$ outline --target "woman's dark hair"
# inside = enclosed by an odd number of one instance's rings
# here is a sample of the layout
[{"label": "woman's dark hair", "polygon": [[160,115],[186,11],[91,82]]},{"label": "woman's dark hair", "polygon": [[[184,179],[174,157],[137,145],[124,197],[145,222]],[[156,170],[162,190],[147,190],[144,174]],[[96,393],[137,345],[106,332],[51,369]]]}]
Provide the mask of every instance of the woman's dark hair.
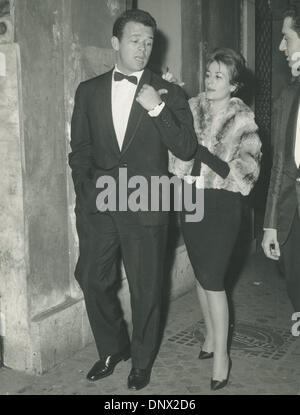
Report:
[{"label": "woman's dark hair", "polygon": [[157,29],[157,25],[155,20],[148,12],[138,9],[132,9],[124,12],[115,22],[113,28],[113,36],[117,37],[120,41],[122,38],[125,26],[127,23],[132,22],[140,23],[153,29],[153,33],[155,33]]},{"label": "woman's dark hair", "polygon": [[283,15],[283,17],[284,19],[288,17],[292,18],[292,29],[297,33],[299,38],[300,38],[300,5],[298,4],[294,4],[291,6],[287,8],[289,9],[286,9]]},{"label": "woman's dark hair", "polygon": [[211,63],[215,62],[219,63],[223,63],[227,68],[230,76],[230,83],[238,88],[232,93],[235,95],[243,89],[245,85],[246,72],[247,72],[246,66],[246,62],[243,56],[239,53],[231,49],[227,48],[218,48],[213,51],[208,58],[207,65],[207,69]]}]

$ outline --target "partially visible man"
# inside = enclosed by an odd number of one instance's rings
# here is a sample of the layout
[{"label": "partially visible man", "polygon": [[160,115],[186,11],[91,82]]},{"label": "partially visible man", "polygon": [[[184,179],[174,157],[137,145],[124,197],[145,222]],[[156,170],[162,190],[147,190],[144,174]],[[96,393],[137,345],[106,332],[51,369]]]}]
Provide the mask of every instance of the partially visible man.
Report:
[{"label": "partially visible man", "polygon": [[286,278],[288,295],[296,312],[300,310],[300,167],[300,109],[299,105],[300,89],[299,75],[300,53],[300,5],[289,8],[285,13],[282,30],[283,38],[279,47],[280,51],[284,52],[289,66],[295,79],[293,83],[284,89],[274,109],[274,122],[273,126],[274,142],[274,156],[264,224],[264,235],[262,246],[267,257],[274,260],[280,260]]}]

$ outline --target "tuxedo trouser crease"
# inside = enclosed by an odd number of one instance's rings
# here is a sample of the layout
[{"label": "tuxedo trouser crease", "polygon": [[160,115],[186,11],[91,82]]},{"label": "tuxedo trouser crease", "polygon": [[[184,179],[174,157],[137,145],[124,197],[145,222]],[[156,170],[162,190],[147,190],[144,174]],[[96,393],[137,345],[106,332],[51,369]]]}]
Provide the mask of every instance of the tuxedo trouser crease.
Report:
[{"label": "tuxedo trouser crease", "polygon": [[[120,352],[129,345],[129,339],[117,293],[120,283],[120,276],[118,271],[120,263],[119,249],[121,249],[124,265],[129,286],[132,314],[133,330],[131,344],[131,351],[133,367],[145,369],[151,366],[155,357],[159,333],[161,300],[164,261],[167,235],[167,226],[144,226],[126,223],[118,213],[112,215],[100,213],[93,215],[85,216],[84,221],[77,214],[77,227],[80,243],[80,254],[75,274],[84,294],[87,312],[100,357],[103,357]],[[85,224],[85,229],[81,228]]]}]

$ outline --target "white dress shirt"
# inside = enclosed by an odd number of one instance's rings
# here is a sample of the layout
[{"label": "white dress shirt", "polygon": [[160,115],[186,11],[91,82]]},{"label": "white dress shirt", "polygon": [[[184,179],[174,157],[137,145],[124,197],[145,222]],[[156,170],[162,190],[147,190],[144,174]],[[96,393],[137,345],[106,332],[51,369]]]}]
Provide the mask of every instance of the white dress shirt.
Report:
[{"label": "white dress shirt", "polygon": [[[113,122],[119,146],[120,150],[121,150],[123,143],[133,102],[137,87],[138,86],[134,84],[125,79],[121,81],[114,81],[114,71],[121,72],[116,66],[113,72],[112,79],[112,114]],[[144,71],[141,71],[130,74],[130,76],[136,76],[139,83]]]},{"label": "white dress shirt", "polygon": [[[136,85],[125,79],[121,81],[114,81],[114,75],[115,71],[122,72],[115,66],[112,77],[112,114],[113,122],[119,146],[121,151],[124,139],[133,102],[136,91],[138,85]],[[165,106],[163,101],[162,103],[147,113],[152,117],[157,117]],[[144,70],[133,73],[129,76],[136,76],[139,83],[144,71]]]},{"label": "white dress shirt", "polygon": [[294,157],[295,155],[295,161],[298,168],[299,168],[300,164],[300,105],[298,111],[297,128],[296,135],[295,148],[295,152]]}]

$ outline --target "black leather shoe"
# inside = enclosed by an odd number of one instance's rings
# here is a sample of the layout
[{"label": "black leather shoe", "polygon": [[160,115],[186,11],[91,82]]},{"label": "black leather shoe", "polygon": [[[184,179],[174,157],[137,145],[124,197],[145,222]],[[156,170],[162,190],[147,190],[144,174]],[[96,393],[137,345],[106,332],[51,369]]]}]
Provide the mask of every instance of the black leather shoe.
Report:
[{"label": "black leather shoe", "polygon": [[133,390],[139,390],[145,387],[149,384],[150,381],[151,371],[150,371],[146,369],[138,369],[132,368],[130,373],[128,377],[128,389]]},{"label": "black leather shoe", "polygon": [[203,351],[201,348],[198,358],[201,360],[213,358],[214,354],[213,352],[209,352]]},{"label": "black leather shoe", "polygon": [[113,355],[111,355],[97,361],[87,375],[87,379],[91,381],[96,381],[100,379],[104,378],[112,374],[116,366],[119,362],[123,360],[124,361],[128,360],[130,357],[130,351],[131,350],[127,349],[126,350],[120,353]]},{"label": "black leather shoe", "polygon": [[227,384],[229,379],[230,371],[232,366],[232,362],[230,358],[229,359],[229,364],[228,369],[227,378],[221,381],[217,380],[211,379],[211,390],[215,391],[224,388]]}]

